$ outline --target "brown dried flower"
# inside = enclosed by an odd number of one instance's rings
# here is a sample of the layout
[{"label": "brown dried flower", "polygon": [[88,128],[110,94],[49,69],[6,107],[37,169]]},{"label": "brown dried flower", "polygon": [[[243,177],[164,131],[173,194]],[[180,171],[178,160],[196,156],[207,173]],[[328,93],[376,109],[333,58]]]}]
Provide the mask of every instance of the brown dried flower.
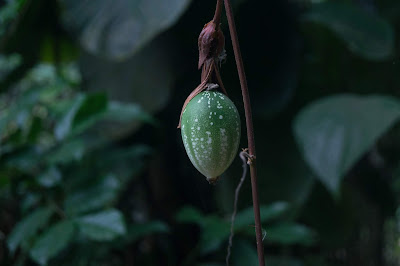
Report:
[{"label": "brown dried flower", "polygon": [[198,41],[199,53],[199,57],[198,68],[200,69],[207,60],[216,58],[222,53],[224,49],[225,39],[223,34],[219,26],[212,20],[204,26],[200,34]]}]

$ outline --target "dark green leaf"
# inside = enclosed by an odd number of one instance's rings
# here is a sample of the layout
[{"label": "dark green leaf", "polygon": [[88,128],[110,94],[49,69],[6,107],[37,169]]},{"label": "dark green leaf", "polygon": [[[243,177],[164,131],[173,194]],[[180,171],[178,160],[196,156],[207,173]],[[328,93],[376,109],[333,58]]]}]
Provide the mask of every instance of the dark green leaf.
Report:
[{"label": "dark green leaf", "polygon": [[54,134],[57,139],[60,140],[64,139],[69,133],[71,130],[75,116],[82,104],[85,98],[85,96],[81,94],[76,96],[74,101],[73,101],[72,105],[69,110],[66,114],[56,126],[54,130]]},{"label": "dark green leaf", "polygon": [[123,216],[119,211],[114,209],[108,210],[93,214],[90,214],[76,219],[77,224],[80,230],[84,235],[93,240],[101,241],[105,241],[112,240],[126,233],[126,228]]},{"label": "dark green leaf", "polygon": [[176,216],[176,220],[181,223],[193,223],[197,224],[202,227],[202,232],[200,242],[200,251],[203,255],[214,251],[218,249],[221,245],[227,238],[230,232],[230,224],[224,220],[215,216],[204,216],[201,212],[196,209],[192,207],[183,207]]},{"label": "dark green leaf", "polygon": [[204,222],[205,217],[200,211],[192,207],[188,206],[187,206],[185,207],[184,207],[178,212],[176,216],[176,220],[181,223],[197,223],[195,224],[203,225],[203,220]]},{"label": "dark green leaf", "polygon": [[127,238],[130,242],[134,242],[138,240],[140,238],[144,236],[156,233],[168,233],[169,231],[169,227],[164,223],[160,221],[154,221],[152,222],[148,222],[141,224],[134,224],[128,227]]},{"label": "dark green leaf", "polygon": [[35,143],[43,130],[43,120],[37,117],[33,117],[32,123],[31,123],[29,131],[27,135],[27,141],[30,143]]},{"label": "dark green leaf", "polygon": [[49,168],[38,177],[37,180],[40,185],[44,187],[52,187],[60,183],[62,177],[61,173],[57,167],[53,166]]},{"label": "dark green leaf", "polygon": [[77,35],[83,47],[90,52],[99,55],[105,55],[110,58],[117,59],[122,59],[132,54],[159,33],[173,25],[188,6],[190,0],[118,0],[110,2],[106,0],[96,0],[90,1],[70,0],[68,1],[62,0],[63,19],[64,25],[75,34]]},{"label": "dark green leaf", "polygon": [[103,93],[94,93],[92,94],[88,94],[85,98],[80,107],[77,111],[74,117],[73,122],[73,127],[79,127],[86,123],[90,123],[101,114],[106,111],[108,103],[107,96]]},{"label": "dark green leaf", "polygon": [[31,258],[36,262],[41,265],[47,264],[48,260],[54,257],[68,245],[72,238],[74,233],[74,222],[66,220],[53,225],[36,240],[30,252]]},{"label": "dark green leaf", "polygon": [[143,122],[149,123],[153,125],[157,125],[156,120],[149,114],[143,110],[140,105],[132,103],[125,103],[114,101],[109,103],[108,109],[104,116],[104,122],[99,125],[103,130],[103,134],[112,139],[117,139],[128,135],[138,128],[141,124]]},{"label": "dark green leaf", "polygon": [[85,139],[79,138],[74,138],[74,139],[67,141],[62,142],[62,144],[58,147],[52,151],[45,157],[46,161],[50,164],[55,164],[59,163],[61,164],[68,163],[72,161],[79,161],[83,156],[84,155],[87,148],[88,142],[85,141]]},{"label": "dark green leaf", "polygon": [[[39,203],[40,199],[40,195],[37,193],[27,193],[23,199],[21,201],[21,210],[24,214],[25,213],[33,207],[38,205],[37,204]],[[0,179],[1,181],[1,177]]]},{"label": "dark green leaf", "polygon": [[112,173],[117,176],[120,181],[122,186],[137,176],[143,169],[146,163],[148,156],[153,153],[150,147],[144,145],[136,144],[131,146],[122,148],[109,148],[102,151],[96,154],[103,159],[97,163],[99,171],[103,172],[112,169]]},{"label": "dark green leaf", "polygon": [[133,160],[137,160],[144,159],[142,158],[149,155],[152,153],[152,149],[148,146],[140,144],[136,144],[131,146],[122,148],[107,149],[105,154],[100,155],[104,158],[105,163],[104,161],[100,164],[109,167],[128,160],[130,164],[130,166],[132,166],[132,162]]},{"label": "dark green leaf", "polygon": [[279,225],[271,226],[266,229],[266,235],[265,240],[270,242],[277,243],[284,245],[297,244],[308,245],[313,244],[316,240],[316,236],[315,232],[308,228],[302,225],[289,223],[280,223]]},{"label": "dark green leaf", "polygon": [[115,176],[111,175],[107,175],[99,180],[97,180],[95,184],[83,189],[73,191],[68,194],[65,200],[65,209],[68,214],[73,215],[89,211],[98,209],[106,206],[110,204],[115,201],[118,195],[118,191],[120,188],[120,182]]},{"label": "dark green leaf", "polygon": [[348,94],[343,94],[325,98],[317,101],[306,107],[299,113],[294,122],[294,131],[296,139],[306,161],[311,167],[320,179],[323,184],[334,194],[338,194],[341,181],[346,172],[359,160],[361,156],[371,148],[380,136],[386,132],[397,121],[400,116],[400,103],[397,99],[390,97],[376,95],[372,96],[360,96]]},{"label": "dark green leaf", "polygon": [[13,154],[5,161],[5,165],[12,167],[18,168],[21,171],[26,171],[26,172],[34,174],[36,168],[37,170],[39,160],[41,159],[38,150],[30,147],[26,147],[28,148],[24,148],[17,151]]},{"label": "dark green leaf", "polygon": [[204,219],[203,225],[203,229],[200,241],[200,253],[205,254],[215,251],[219,249],[223,243],[228,237],[230,233],[230,224],[224,220],[213,216],[209,216]]},{"label": "dark green leaf", "polygon": [[391,25],[385,20],[377,15],[350,4],[333,1],[326,1],[326,2],[314,5],[304,18],[309,21],[320,23],[328,27],[336,33],[340,38],[344,40],[351,51],[370,60],[381,60],[386,59],[393,54],[394,46],[394,31]]},{"label": "dark green leaf", "polygon": [[[288,257],[272,256],[268,256],[267,261],[268,266],[304,266],[304,264],[300,261],[299,260],[292,257]],[[319,264],[317,265],[321,266],[323,265]],[[309,266],[311,265],[306,264]]]},{"label": "dark green leaf", "polygon": [[109,119],[115,121],[123,122],[127,122],[131,121],[135,119],[138,119],[149,123],[156,124],[154,118],[144,111],[140,106],[140,105],[129,103],[124,103],[113,101],[111,102],[110,102],[108,111],[105,117],[105,119]]},{"label": "dark green leaf", "polygon": [[42,207],[34,211],[30,214],[17,223],[10,235],[7,241],[7,244],[9,248],[11,253],[14,253],[17,248],[22,242],[27,240],[36,234],[38,230],[46,224],[51,216],[53,212],[51,208],[46,207]]},{"label": "dark green leaf", "polygon": [[28,125],[29,120],[33,106],[39,101],[41,94],[44,89],[30,88],[21,93],[17,99],[9,107],[1,111],[0,118],[0,136],[8,135],[9,131],[7,129],[12,125],[17,129],[26,129]]},{"label": "dark green leaf", "polygon": [[11,1],[5,1],[1,7],[0,10],[0,37],[4,37],[2,36],[6,34],[6,31],[13,22],[16,21],[19,14],[25,5],[28,1],[26,0],[15,0]]},{"label": "dark green leaf", "polygon": [[60,140],[71,134],[76,134],[81,132],[91,126],[100,119],[106,110],[108,102],[105,94],[101,93],[92,93],[94,94],[82,95],[78,95],[67,113],[57,125],[54,132],[57,139]]},{"label": "dark green leaf", "polygon": [[162,109],[167,105],[172,87],[175,79],[178,74],[178,70],[174,66],[175,56],[177,52],[165,47],[170,47],[168,40],[157,41],[151,43],[132,56],[121,62],[114,62],[100,57],[96,57],[90,54],[82,54],[81,65],[83,78],[88,81],[86,85],[89,91],[105,91],[111,101],[117,101],[121,103],[130,104],[134,103],[139,105],[145,112],[153,113]]},{"label": "dark green leaf", "polygon": [[[276,202],[266,206],[260,206],[260,208],[261,222],[264,223],[269,222],[281,216],[286,213],[289,209],[289,204],[285,202]],[[250,225],[254,225],[254,212],[253,207],[250,207],[246,209],[239,212],[236,217],[235,222],[235,228],[238,229],[242,228],[246,228]]]},{"label": "dark green leaf", "polygon": [[[3,81],[10,72],[11,72],[21,64],[21,57],[17,54],[13,54],[8,56],[0,55],[0,81]],[[0,11],[0,21],[1,19],[1,12],[3,11]],[[1,36],[1,31],[4,29],[0,29],[0,34]],[[1,21],[0,24],[1,26]]]},{"label": "dark green leaf", "polygon": [[[237,266],[244,266],[246,265],[253,266],[259,265],[258,262],[258,256],[255,247],[248,242],[246,241],[237,239],[236,241],[235,239],[231,252],[231,259],[232,265]],[[271,265],[267,259],[267,265]]]}]

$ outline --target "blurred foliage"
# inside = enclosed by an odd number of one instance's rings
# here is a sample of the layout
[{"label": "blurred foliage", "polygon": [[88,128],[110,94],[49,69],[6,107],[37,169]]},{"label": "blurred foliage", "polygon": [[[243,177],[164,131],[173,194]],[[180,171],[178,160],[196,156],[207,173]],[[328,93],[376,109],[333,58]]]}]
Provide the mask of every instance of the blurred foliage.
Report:
[{"label": "blurred foliage", "polygon": [[[81,0],[6,0],[0,2],[0,265],[224,265],[229,233],[234,191],[241,174],[241,164],[238,158],[213,188],[190,164],[184,151],[177,125],[181,106],[186,97],[199,83],[200,74],[197,69],[197,37],[204,24],[212,18],[216,1],[162,0]],[[253,103],[263,232],[267,266],[380,265],[399,266],[400,207],[400,149],[399,54],[400,5],[398,0],[316,0],[270,1],[234,0],[233,4]],[[257,265],[250,182],[246,182],[241,192],[231,259],[232,265]],[[222,78],[244,121],[241,95],[226,20],[223,16],[222,27],[226,35],[227,60],[221,67]],[[247,146],[244,135],[240,146]]]}]

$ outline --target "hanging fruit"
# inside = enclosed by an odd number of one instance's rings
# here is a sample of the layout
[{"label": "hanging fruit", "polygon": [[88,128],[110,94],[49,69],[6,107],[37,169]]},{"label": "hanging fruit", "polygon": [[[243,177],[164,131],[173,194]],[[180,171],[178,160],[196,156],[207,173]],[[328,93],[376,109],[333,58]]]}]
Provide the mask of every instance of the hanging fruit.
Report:
[{"label": "hanging fruit", "polygon": [[230,165],[237,154],[240,138],[240,118],[237,109],[231,100],[225,95],[219,92],[211,90],[207,90],[200,93],[190,100],[182,113],[181,122],[181,131],[183,143],[190,160],[197,170],[205,176],[210,183],[215,183],[219,177]]}]

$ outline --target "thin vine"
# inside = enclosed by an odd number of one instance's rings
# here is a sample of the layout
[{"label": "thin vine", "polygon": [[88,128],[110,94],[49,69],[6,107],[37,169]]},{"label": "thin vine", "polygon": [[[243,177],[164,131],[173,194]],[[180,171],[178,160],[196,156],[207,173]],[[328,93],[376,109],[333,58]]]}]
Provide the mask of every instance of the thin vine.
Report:
[{"label": "thin vine", "polygon": [[260,211],[258,190],[257,181],[256,158],[256,152],[252,117],[251,106],[246,77],[237,34],[231,3],[231,0],[224,0],[225,7],[232,43],[239,77],[240,81],[245,112],[247,133],[249,154],[251,158],[250,165],[250,170],[252,191],[253,205],[255,220],[255,225],[257,249],[259,264],[261,266],[265,265],[262,230],[260,218]]}]

